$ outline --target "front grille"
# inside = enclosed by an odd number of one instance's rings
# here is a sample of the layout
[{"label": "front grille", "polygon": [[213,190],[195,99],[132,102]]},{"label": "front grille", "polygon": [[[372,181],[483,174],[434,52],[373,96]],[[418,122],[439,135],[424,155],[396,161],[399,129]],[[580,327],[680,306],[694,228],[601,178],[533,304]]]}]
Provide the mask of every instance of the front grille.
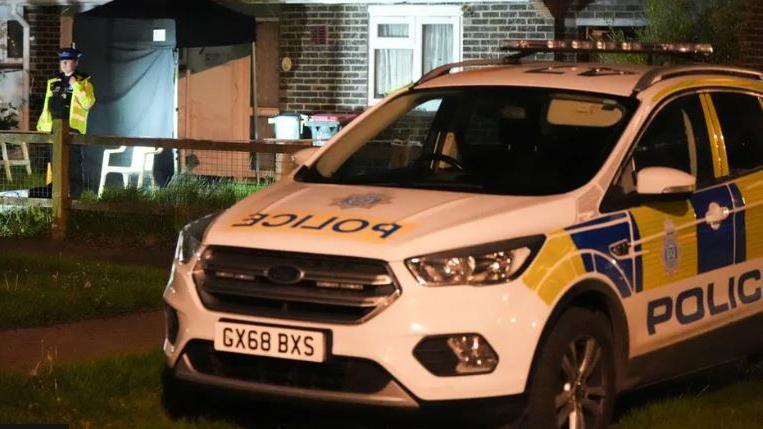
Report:
[{"label": "front grille", "polygon": [[211,341],[193,340],[187,344],[184,352],[195,370],[204,374],[245,381],[288,387],[343,392],[369,394],[379,392],[392,380],[391,375],[382,367],[373,361],[364,359],[334,356],[321,363],[307,362],[216,351]]},{"label": "front grille", "polygon": [[[388,265],[382,261],[354,258],[220,246],[211,246],[204,253],[194,271],[194,278],[201,300],[207,308],[223,312],[285,319],[340,323],[357,323],[367,320],[387,306],[401,293]],[[274,282],[268,274],[278,267],[297,268],[302,275],[288,284]]]}]

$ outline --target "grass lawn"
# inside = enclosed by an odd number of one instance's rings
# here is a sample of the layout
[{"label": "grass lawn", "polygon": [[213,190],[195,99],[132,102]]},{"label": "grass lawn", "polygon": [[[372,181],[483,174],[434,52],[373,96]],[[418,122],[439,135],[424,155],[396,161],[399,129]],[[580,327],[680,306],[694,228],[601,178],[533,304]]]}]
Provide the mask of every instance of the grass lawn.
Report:
[{"label": "grass lawn", "polygon": [[[69,221],[70,239],[102,246],[137,247],[174,243],[178,232],[185,224],[204,215],[227,208],[249,195],[265,187],[268,183],[239,182],[226,178],[215,178],[186,175],[176,175],[165,188],[105,188],[100,198],[95,192],[85,191],[79,200],[100,209],[98,211],[86,210],[71,210]],[[9,211],[0,211],[0,238],[39,237],[49,234],[52,219],[51,210],[46,208],[25,207]],[[102,211],[110,205],[112,211]]]},{"label": "grass lawn", "polygon": [[[150,353],[44,369],[37,377],[0,373],[0,423],[68,423],[73,428],[171,428],[233,428],[244,427],[288,429],[322,427],[372,428],[393,427],[398,429],[426,427],[407,417],[391,424],[384,418],[374,419],[362,414],[353,416],[349,411],[331,414],[303,409],[293,409],[261,405],[257,403],[237,404],[239,412],[218,411],[194,421],[183,420],[173,421],[167,418],[161,406],[160,375],[164,358],[159,350]],[[719,429],[763,428],[763,371],[758,367],[725,380],[707,391],[693,392],[690,387],[682,392],[658,393],[660,399],[630,409],[612,429],[670,428]],[[434,427],[450,427],[447,423]]]},{"label": "grass lawn", "polygon": [[162,365],[161,351],[148,354],[70,365],[59,368],[46,368],[41,375],[35,377],[13,374],[0,373],[0,423],[68,423],[70,428],[221,428],[234,428],[239,426],[223,421],[174,422],[164,415],[160,400],[161,395],[160,376]]},{"label": "grass lawn", "polygon": [[626,407],[618,423],[613,429],[638,429],[642,428],[659,429],[687,428],[700,429],[734,429],[763,428],[763,360],[755,363],[731,363],[685,378],[649,387],[624,395],[619,404]]},{"label": "grass lawn", "polygon": [[758,380],[743,381],[716,391],[702,394],[682,395],[652,403],[645,407],[632,410],[622,418],[620,422],[612,429],[673,429],[677,428],[708,429],[742,429],[763,428],[763,378]]},{"label": "grass lawn", "polygon": [[117,315],[144,310],[160,309],[162,305],[161,295],[169,274],[169,270],[156,267],[99,261],[66,257],[0,254],[0,329],[37,326]]}]

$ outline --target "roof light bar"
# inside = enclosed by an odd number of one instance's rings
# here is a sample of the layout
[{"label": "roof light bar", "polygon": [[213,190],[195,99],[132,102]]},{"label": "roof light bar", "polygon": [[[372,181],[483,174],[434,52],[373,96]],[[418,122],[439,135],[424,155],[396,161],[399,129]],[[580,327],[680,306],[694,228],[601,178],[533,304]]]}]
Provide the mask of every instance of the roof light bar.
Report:
[{"label": "roof light bar", "polygon": [[656,54],[687,55],[709,55],[713,53],[713,48],[711,44],[691,43],[652,43],[630,42],[598,41],[570,40],[507,40],[500,49],[504,51],[535,52],[574,52],[609,53],[633,53]]}]

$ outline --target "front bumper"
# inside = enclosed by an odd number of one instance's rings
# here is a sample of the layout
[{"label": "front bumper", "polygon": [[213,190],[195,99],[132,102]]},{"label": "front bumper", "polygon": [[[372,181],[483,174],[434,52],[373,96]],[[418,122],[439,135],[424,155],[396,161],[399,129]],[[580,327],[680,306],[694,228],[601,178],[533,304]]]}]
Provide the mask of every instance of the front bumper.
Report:
[{"label": "front bumper", "polygon": [[[189,265],[177,264],[163,299],[177,311],[180,329],[175,344],[165,341],[164,349],[168,366],[174,369],[177,378],[198,384],[270,396],[408,408],[445,401],[479,399],[523,395],[535,350],[549,308],[537,295],[519,282],[486,287],[453,287],[431,288],[418,285],[402,263],[389,263],[402,288],[402,295],[390,306],[371,319],[361,324],[331,324],[266,318],[210,311],[202,305],[193,283]],[[313,387],[278,385],[200,371],[183,352],[190,343],[197,340],[209,342],[214,341],[214,324],[222,318],[254,323],[265,323],[297,328],[331,330],[330,356],[353,358],[375,362],[389,374],[389,382],[375,392],[351,392],[341,389],[324,389]],[[489,374],[448,377],[439,377],[428,371],[413,355],[413,350],[422,339],[430,336],[456,333],[479,333],[487,340],[499,356],[499,365]]]},{"label": "front bumper", "polygon": [[[391,380],[384,388],[371,394],[359,394],[313,389],[277,386],[271,384],[253,382],[201,373],[192,366],[187,356],[183,355],[169,374],[188,387],[212,394],[216,397],[227,397],[231,396],[243,399],[271,401],[275,404],[283,405],[282,399],[286,399],[290,405],[315,406],[322,408],[330,407],[335,410],[370,411],[379,411],[414,412],[453,423],[455,419],[465,419],[470,426],[476,423],[495,422],[508,423],[520,421],[526,408],[526,396],[522,395],[460,400],[425,401],[415,397],[395,380]],[[390,415],[386,412],[380,415]]]},{"label": "front bumper", "polygon": [[419,404],[397,381],[390,379],[380,390],[369,393],[359,393],[343,391],[290,386],[247,380],[242,377],[237,378],[213,374],[195,368],[188,353],[184,353],[173,369],[174,376],[179,380],[203,386],[228,390],[258,396],[273,398],[286,398],[310,401],[320,401],[375,406],[380,406],[400,408],[418,408]]}]

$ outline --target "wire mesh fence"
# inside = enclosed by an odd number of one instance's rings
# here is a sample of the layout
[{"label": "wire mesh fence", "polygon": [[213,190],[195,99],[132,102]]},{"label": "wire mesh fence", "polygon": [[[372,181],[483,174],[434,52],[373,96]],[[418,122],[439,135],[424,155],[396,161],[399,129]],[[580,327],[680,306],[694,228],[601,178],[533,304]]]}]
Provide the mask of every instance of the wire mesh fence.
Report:
[{"label": "wire mesh fence", "polygon": [[56,155],[56,130],[53,134],[0,132],[3,171],[0,180],[0,237],[16,237],[42,233],[50,229],[51,224],[66,236],[66,230],[86,240],[106,241],[115,244],[150,244],[157,241],[171,240],[182,225],[204,214],[225,208],[291,173],[295,167],[291,154],[312,144],[309,140],[287,141],[214,141],[110,137],[72,134],[59,135],[60,154]]},{"label": "wire mesh fence", "polygon": [[20,196],[24,194],[20,191],[32,189],[46,185],[48,163],[50,162],[50,145],[21,142],[6,142],[0,141],[0,163],[2,167],[0,174],[0,192],[9,193],[16,190]]}]

